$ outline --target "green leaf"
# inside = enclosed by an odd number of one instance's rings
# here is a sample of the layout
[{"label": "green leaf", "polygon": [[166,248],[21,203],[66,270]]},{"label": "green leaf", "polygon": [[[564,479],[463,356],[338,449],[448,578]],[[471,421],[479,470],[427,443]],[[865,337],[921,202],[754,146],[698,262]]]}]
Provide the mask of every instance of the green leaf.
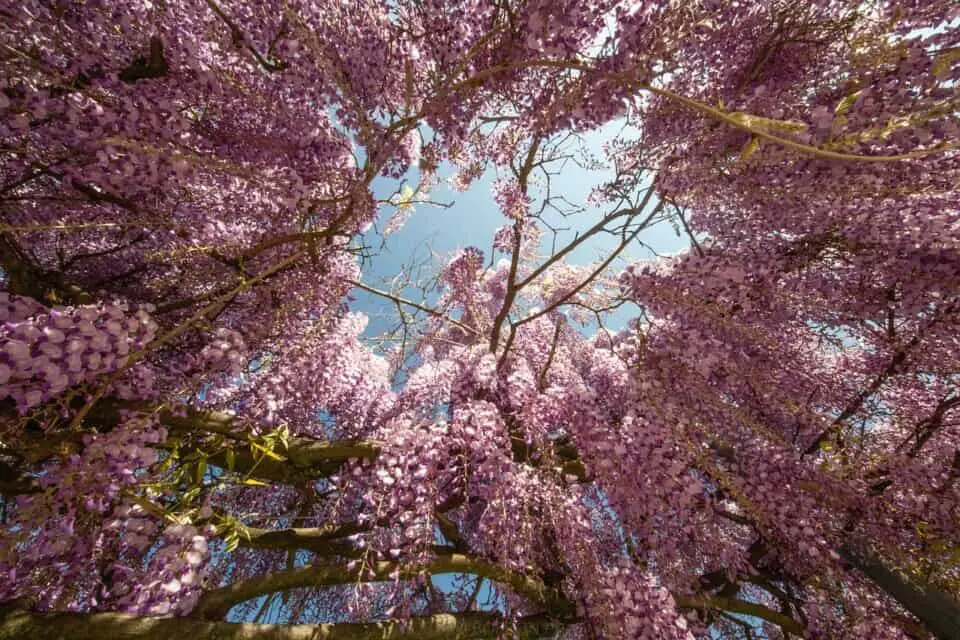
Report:
[{"label": "green leaf", "polygon": [[746,161],[760,148],[760,139],[756,136],[752,136],[749,142],[745,146],[741,152],[739,159],[741,161]]},{"label": "green leaf", "polygon": [[276,461],[282,462],[286,460],[286,458],[276,453],[271,449],[263,446],[255,442],[251,442],[251,447],[256,450],[260,452],[270,458]]},{"label": "green leaf", "polygon": [[235,529],[236,522],[231,516],[223,516],[223,518],[215,527],[216,534],[223,537],[228,536],[231,530]]},{"label": "green leaf", "polygon": [[392,199],[392,203],[399,209],[405,211],[414,211],[414,199],[416,195],[415,190],[410,187],[405,185],[403,188],[401,193],[397,195]]},{"label": "green leaf", "polygon": [[253,486],[270,486],[269,484],[252,478],[247,478],[242,481],[242,485]]},{"label": "green leaf", "polygon": [[166,509],[142,497],[132,493],[125,495],[129,500],[142,507],[145,511],[163,519],[168,518],[169,514]]},{"label": "green leaf", "polygon": [[835,115],[840,116],[844,115],[856,102],[859,97],[862,93],[862,89],[844,97],[840,102],[835,109]]},{"label": "green leaf", "polygon": [[207,458],[203,457],[198,461],[196,469],[196,481],[198,484],[202,482],[206,472],[207,466]]},{"label": "green leaf", "polygon": [[286,425],[282,425],[277,431],[279,440],[285,450],[289,448],[289,440],[290,434],[289,430]]},{"label": "green leaf", "polygon": [[233,472],[235,467],[235,452],[233,448],[228,448],[225,455],[226,457],[226,462],[228,471]]},{"label": "green leaf", "polygon": [[160,464],[157,471],[162,474],[170,470],[174,463],[179,457],[179,449],[176,447],[169,451],[169,452]]}]

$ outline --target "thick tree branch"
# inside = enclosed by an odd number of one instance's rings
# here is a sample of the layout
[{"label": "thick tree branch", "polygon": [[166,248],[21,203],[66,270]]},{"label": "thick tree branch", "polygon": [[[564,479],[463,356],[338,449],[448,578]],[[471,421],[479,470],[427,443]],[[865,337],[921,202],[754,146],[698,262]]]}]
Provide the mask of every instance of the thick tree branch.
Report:
[{"label": "thick tree branch", "polygon": [[[94,425],[100,430],[107,430],[121,421],[121,410],[149,413],[157,411],[161,424],[173,434],[182,436],[197,435],[219,435],[236,441],[232,464],[234,471],[251,474],[255,478],[284,483],[295,483],[305,476],[326,477],[336,472],[348,459],[371,459],[379,455],[383,443],[372,441],[354,441],[350,440],[324,441],[301,437],[290,438],[287,449],[278,451],[286,460],[276,460],[269,457],[255,458],[248,445],[249,426],[243,418],[229,413],[186,408],[184,412],[177,412],[140,403],[107,398],[95,404],[86,417],[86,423]],[[222,450],[210,456],[209,463],[224,468],[228,467],[226,451]],[[56,449],[45,445],[29,459],[37,461],[53,453]]]},{"label": "thick tree branch", "polygon": [[[14,611],[0,619],[0,640],[47,640],[54,638],[65,640],[103,640],[107,638],[121,640],[167,640],[171,638],[190,638],[201,640],[443,640],[492,639],[500,636],[505,619],[494,614],[476,612],[453,614],[444,614],[374,623],[353,623],[278,625],[211,621],[179,617],[149,617],[118,613],[78,614],[59,613],[45,614]],[[529,639],[553,637],[562,624],[541,615],[521,619],[517,624],[519,637]]]},{"label": "thick tree branch", "polygon": [[248,547],[296,550],[303,549],[327,556],[340,555],[346,556],[355,555],[356,545],[344,539],[349,536],[369,530],[370,527],[356,523],[346,523],[348,524],[311,528],[263,529],[244,526],[239,545]]},{"label": "thick tree branch", "polygon": [[[363,556],[364,551],[347,537],[370,530],[374,526],[355,523],[346,524],[314,528],[264,529],[249,527],[242,527],[239,544],[244,547],[310,551],[324,557],[334,557],[355,558]],[[459,550],[454,547],[443,545],[433,545],[430,550],[436,555],[443,556]],[[388,525],[386,521],[377,524]]]},{"label": "thick tree branch", "polygon": [[[288,484],[296,484],[305,476],[314,478],[327,477],[337,472],[346,461],[352,459],[370,459],[379,455],[381,444],[376,442],[362,441],[317,441],[304,438],[295,438],[290,441],[288,448],[280,453],[287,460],[275,460],[268,457],[258,458],[247,448],[238,448],[234,450],[232,465],[234,471],[250,475],[257,478]],[[210,456],[210,463],[225,469],[229,466],[225,450]]]},{"label": "thick tree branch", "polygon": [[446,541],[450,543],[457,552],[462,553],[467,553],[469,549],[466,541],[463,537],[455,523],[445,514],[438,511],[435,514],[437,525]]},{"label": "thick tree branch", "polygon": [[[280,454],[288,459],[284,461],[273,460],[269,458],[255,459],[249,449],[235,450],[234,463],[234,470],[243,473],[251,473],[254,477],[286,483],[299,477],[298,471],[310,477],[326,477],[336,472],[348,459],[368,459],[376,457],[380,451],[381,443],[360,441],[316,441],[303,438],[296,438],[290,441],[289,448]],[[211,458],[210,462],[226,469],[226,453],[222,451]]]},{"label": "thick tree branch", "polygon": [[[338,538],[362,530],[360,526],[345,525],[325,528],[272,530],[258,529],[247,529],[250,539],[241,543],[247,546],[310,550],[324,553],[339,554],[345,549],[352,553],[352,547]],[[257,582],[233,590],[229,595],[243,598],[232,602],[230,606],[264,593],[271,593],[301,586],[326,586],[360,581],[356,574],[339,567],[304,567],[304,571],[296,570],[289,575],[277,578],[275,574],[243,583]],[[506,583],[520,593],[544,604],[548,604],[549,590],[538,581],[503,570],[483,561],[471,559],[466,556],[451,555],[449,562],[445,563],[445,558],[425,569],[431,573],[468,573]],[[729,597],[706,597],[694,598],[679,596],[675,599],[679,608],[725,611],[757,617],[774,623],[791,633],[802,634],[803,626],[792,618],[760,604]],[[374,568],[377,579],[382,579],[398,567],[395,563],[381,562]],[[223,599],[213,595],[210,601],[214,603],[227,600],[226,593]],[[215,605],[206,605],[221,615],[226,612],[216,610]],[[255,594],[249,597],[242,597],[250,592]],[[266,586],[268,591],[259,590]]]},{"label": "thick tree branch", "polygon": [[426,564],[407,566],[396,562],[380,561],[366,567],[366,572],[359,567],[353,570],[337,565],[314,565],[279,571],[243,580],[203,594],[194,609],[194,615],[208,619],[222,619],[233,606],[265,594],[305,587],[321,587],[390,580],[397,571],[402,578],[410,578],[424,573],[432,575],[450,573],[471,574],[499,582],[509,587],[515,592],[543,606],[553,615],[570,615],[572,606],[559,594],[535,578],[507,570],[485,560],[460,554],[451,554],[438,557]]},{"label": "thick tree branch", "polygon": [[[740,112],[728,112],[699,101],[653,85],[638,79],[636,71],[630,72],[610,72],[606,76],[618,82],[676,101],[690,109],[744,131],[756,137],[779,145],[804,155],[842,161],[859,162],[889,163],[941,153],[956,148],[957,143],[943,143],[931,148],[893,155],[862,155],[839,152],[806,144],[770,133],[769,127],[764,125],[763,118]],[[451,92],[481,85],[487,79],[506,71],[533,68],[550,68],[591,73],[597,70],[589,64],[571,59],[534,59],[487,68],[451,86]]]},{"label": "thick tree branch", "polygon": [[862,541],[852,541],[839,550],[841,557],[866,576],[922,622],[925,626],[942,640],[960,640],[960,606],[947,594],[927,585],[918,584],[903,573],[891,567],[866,544]]},{"label": "thick tree branch", "polygon": [[[904,608],[919,619],[924,626],[938,635],[940,639],[960,640],[960,606],[951,595],[943,592],[930,585],[916,582],[876,553],[867,540],[852,538],[835,550],[845,561],[864,575],[877,587],[900,604]],[[765,554],[763,546],[758,546],[751,552],[751,556],[760,556]],[[738,524],[750,524],[756,528],[756,524],[748,520],[742,522],[737,518]],[[756,566],[756,560],[752,557],[750,562]],[[734,514],[720,513],[726,517]]]},{"label": "thick tree branch", "polygon": [[149,40],[149,53],[147,57],[142,56],[137,58],[126,68],[120,72],[119,79],[126,83],[134,83],[142,79],[151,79],[164,76],[170,69],[164,55],[164,47],[162,39],[155,35]]},{"label": "thick tree branch", "polygon": [[676,597],[675,600],[679,609],[717,610],[752,616],[774,623],[781,627],[784,631],[803,636],[804,627],[791,617],[760,604],[734,598],[724,597],[701,598],[693,597]]}]

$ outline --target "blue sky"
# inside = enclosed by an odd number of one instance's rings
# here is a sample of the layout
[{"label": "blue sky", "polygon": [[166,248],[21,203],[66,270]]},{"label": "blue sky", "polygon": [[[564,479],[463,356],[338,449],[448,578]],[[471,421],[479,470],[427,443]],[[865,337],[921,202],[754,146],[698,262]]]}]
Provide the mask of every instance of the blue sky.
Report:
[{"label": "blue sky", "polygon": [[[432,201],[452,204],[449,208],[418,204],[403,228],[387,237],[384,246],[364,267],[363,282],[378,289],[387,289],[406,263],[427,261],[423,274],[434,274],[455,251],[467,246],[475,246],[483,250],[489,262],[493,232],[507,222],[496,206],[491,193],[497,172],[491,168],[464,193],[451,190],[448,180],[455,170],[446,163],[438,172],[442,182],[428,195]],[[611,177],[611,172],[587,170],[573,162],[566,162],[560,175],[553,178],[553,193],[581,206],[593,188]],[[357,290],[352,294],[351,310],[366,312],[371,318],[365,335],[372,338],[392,326],[397,311],[392,303],[374,295]],[[679,237],[669,224],[660,224],[642,233],[640,239],[659,254],[672,254],[689,245],[686,237]],[[590,264],[616,245],[616,238],[600,234],[570,253],[568,261],[573,264]],[[619,132],[622,125],[615,123],[583,135],[582,144],[588,151],[602,158],[602,145]],[[575,232],[589,228],[609,210],[594,208],[567,218],[566,225],[570,228],[561,237],[569,241]],[[375,251],[383,240],[381,233],[397,209],[393,205],[382,205],[376,226],[366,234],[365,240]],[[374,194],[381,199],[388,199],[399,186],[395,180],[377,178],[373,184]],[[625,308],[610,317],[609,329],[619,329],[635,314],[636,308]],[[626,252],[630,259],[651,258],[654,254],[638,244]],[[405,180],[414,189],[419,179],[419,172],[412,168]],[[422,294],[412,288],[402,292],[406,298],[418,301]]]}]

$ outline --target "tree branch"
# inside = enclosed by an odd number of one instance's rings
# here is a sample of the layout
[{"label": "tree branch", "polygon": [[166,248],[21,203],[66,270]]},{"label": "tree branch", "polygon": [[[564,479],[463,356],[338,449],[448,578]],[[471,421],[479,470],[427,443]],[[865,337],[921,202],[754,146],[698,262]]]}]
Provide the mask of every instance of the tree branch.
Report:
[{"label": "tree branch", "polygon": [[345,523],[347,524],[312,528],[263,529],[244,526],[240,539],[240,545],[246,547],[297,550],[308,550],[321,555],[354,555],[356,546],[343,538],[369,530],[369,526],[356,523]]},{"label": "tree branch", "polygon": [[591,283],[604,271],[649,224],[656,215],[663,209],[664,201],[660,200],[648,216],[642,221],[638,227],[623,239],[618,247],[614,249],[600,265],[592,271],[588,277],[558,300],[540,311],[531,314],[511,324],[511,333],[502,357],[506,357],[512,342],[512,338],[517,328],[549,313],[560,307]]},{"label": "tree branch", "polygon": [[282,61],[272,62],[266,59],[253,44],[249,42],[246,36],[242,30],[223,10],[214,0],[206,0],[207,4],[211,9],[229,28],[231,32],[231,37],[235,45],[240,46],[245,46],[250,50],[258,64],[264,69],[269,72],[278,72],[287,68],[288,64]]},{"label": "tree branch", "polygon": [[518,288],[524,287],[541,275],[551,266],[559,261],[583,243],[606,228],[607,224],[620,217],[635,215],[644,210],[654,194],[652,186],[645,195],[641,203],[636,207],[616,211],[606,216],[559,251],[553,254],[541,265],[532,272],[519,284]]},{"label": "tree branch", "polygon": [[[87,415],[87,422],[105,429],[120,422],[122,411],[157,412],[161,424],[172,433],[187,435],[215,434],[236,440],[237,446],[234,450],[233,470],[242,473],[252,473],[252,477],[284,483],[296,483],[305,474],[316,477],[325,477],[334,473],[349,459],[371,459],[379,455],[382,446],[381,442],[345,440],[325,441],[301,437],[290,438],[286,449],[279,452],[286,460],[277,460],[267,457],[255,459],[249,448],[248,431],[242,417],[228,413],[187,408],[184,414],[174,412],[169,409],[109,398],[96,403]],[[210,456],[209,462],[222,468],[228,468],[225,451],[220,451]],[[43,449],[49,456],[53,449],[47,447]],[[32,460],[38,461],[38,457],[33,455]]]},{"label": "tree branch", "polygon": [[[65,613],[43,614],[15,610],[0,619],[0,640],[47,640],[52,637],[67,640],[102,640],[106,638],[121,640],[166,640],[170,638],[193,638],[199,640],[443,640],[492,639],[500,636],[507,621],[497,614],[476,612],[453,614],[444,614],[372,623],[302,624],[293,625],[241,623],[202,620],[180,617],[150,617],[119,613],[75,614]],[[518,636],[527,639],[553,637],[563,624],[543,616],[531,616],[517,621]]]},{"label": "tree branch", "polygon": [[856,540],[843,546],[839,551],[842,558],[866,576],[917,618],[941,640],[960,640],[960,607],[951,596],[932,587],[915,583],[906,575],[890,566],[864,542]]},{"label": "tree branch", "polygon": [[[233,470],[242,473],[249,473],[253,477],[289,484],[297,484],[304,474],[313,477],[326,477],[335,473],[347,460],[360,458],[369,459],[379,455],[381,443],[369,441],[317,441],[304,438],[294,438],[290,442],[287,450],[281,453],[287,460],[275,460],[268,457],[254,459],[253,453],[247,448],[234,450]],[[219,452],[209,458],[211,463],[222,468],[227,468],[226,452]]]},{"label": "tree branch", "polygon": [[868,388],[861,391],[843,410],[832,422],[827,428],[823,430],[804,452],[804,456],[816,453],[827,440],[840,431],[845,421],[856,413],[867,399],[877,392],[887,379],[897,373],[905,361],[909,351],[920,342],[921,335],[919,331],[909,342],[892,356],[887,366],[877,375]]},{"label": "tree branch", "polygon": [[[506,289],[501,307],[493,321],[490,343],[490,352],[495,353],[499,345],[502,325],[509,315],[516,297],[522,285],[517,283],[517,279],[522,241],[522,230],[523,220],[517,220],[512,227],[514,234],[510,265],[506,285]],[[521,193],[526,197],[528,177],[533,167],[536,153],[540,146],[541,139],[538,135],[531,143],[523,165],[515,173],[520,186]]]},{"label": "tree branch", "polygon": [[791,617],[760,604],[734,598],[722,597],[703,598],[691,597],[675,597],[678,608],[685,609],[712,610],[726,611],[756,617],[776,624],[787,632],[802,636],[805,628]]},{"label": "tree branch", "polygon": [[406,305],[415,308],[435,317],[445,320],[466,331],[476,336],[477,331],[473,328],[435,309],[430,308],[415,302],[395,295],[391,293],[374,288],[357,281],[349,281],[349,284],[374,295],[380,296],[400,304]]},{"label": "tree branch", "polygon": [[399,573],[402,578],[408,579],[424,573],[433,575],[448,573],[472,574],[505,584],[515,592],[543,606],[553,614],[567,615],[572,612],[571,604],[555,591],[549,588],[537,579],[510,571],[484,560],[460,554],[448,554],[437,558],[424,564],[407,566],[396,562],[378,561],[364,568],[350,569],[336,565],[313,565],[279,571],[247,579],[204,593],[197,603],[193,615],[208,619],[224,618],[233,606],[265,594],[304,587],[321,587],[391,580],[391,574]]},{"label": "tree branch", "polygon": [[947,413],[960,405],[960,394],[948,396],[939,402],[932,415],[919,423],[912,434],[905,439],[901,444],[897,446],[896,451],[900,451],[910,440],[915,438],[915,442],[908,452],[908,457],[916,457],[930,439],[942,426]]}]

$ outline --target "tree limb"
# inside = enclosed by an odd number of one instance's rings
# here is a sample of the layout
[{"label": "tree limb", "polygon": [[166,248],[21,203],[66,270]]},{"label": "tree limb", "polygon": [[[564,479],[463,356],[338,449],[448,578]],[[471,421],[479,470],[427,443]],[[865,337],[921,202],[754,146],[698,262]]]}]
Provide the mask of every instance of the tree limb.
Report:
[{"label": "tree limb", "polygon": [[369,530],[371,527],[356,523],[345,523],[347,524],[311,528],[264,529],[244,526],[240,539],[240,546],[296,550],[300,549],[307,550],[323,555],[353,555],[357,546],[343,539],[349,536]]},{"label": "tree limb", "polygon": [[537,579],[505,569],[485,560],[460,554],[451,554],[438,557],[424,564],[407,566],[397,562],[385,561],[374,562],[365,568],[348,569],[344,566],[330,565],[313,565],[284,570],[250,578],[204,593],[197,603],[193,615],[207,619],[223,619],[233,606],[265,594],[304,587],[321,587],[391,580],[391,574],[399,573],[400,577],[408,579],[424,573],[433,575],[448,573],[472,574],[505,584],[515,592],[543,606],[553,614],[564,615],[572,613],[571,604],[555,591],[549,588]]},{"label": "tree limb", "polygon": [[[875,378],[867,388],[862,390],[843,410],[831,423],[827,428],[823,430],[804,452],[803,456],[815,454],[827,440],[838,433],[842,428],[845,421],[856,413],[871,396],[875,394],[888,379],[898,373],[905,362],[911,350],[919,344],[923,335],[923,331],[919,329],[912,339],[901,348],[894,353],[887,365]],[[948,305],[941,314],[936,314],[929,324],[936,322],[937,316],[950,314],[954,309],[953,305]]]},{"label": "tree limb", "polygon": [[760,604],[734,598],[724,597],[701,598],[693,597],[675,597],[678,608],[685,609],[712,610],[726,611],[756,617],[774,623],[781,627],[784,631],[802,636],[805,628],[791,617]]},{"label": "tree limb", "polygon": [[[432,640],[492,639],[500,636],[503,625],[509,623],[497,614],[476,612],[436,615],[372,623],[303,624],[292,625],[241,623],[210,621],[181,617],[150,617],[119,613],[78,614],[64,613],[45,614],[15,611],[0,619],[0,640],[47,640],[51,638],[66,640],[102,640],[106,638],[121,640],[166,640],[170,638],[193,638],[199,640]],[[528,639],[553,637],[563,624],[543,616],[533,616],[518,620],[517,627],[519,637]]]},{"label": "tree limb", "polygon": [[471,334],[476,335],[477,331],[473,328],[439,311],[385,291],[374,288],[357,281],[348,281],[351,285],[369,293],[391,300],[397,303],[409,306],[451,323],[456,326]]},{"label": "tree limb", "polygon": [[917,618],[941,640],[960,640],[960,606],[949,595],[930,586],[917,584],[905,574],[892,567],[862,541],[853,540],[838,550],[842,558],[867,577]]}]

